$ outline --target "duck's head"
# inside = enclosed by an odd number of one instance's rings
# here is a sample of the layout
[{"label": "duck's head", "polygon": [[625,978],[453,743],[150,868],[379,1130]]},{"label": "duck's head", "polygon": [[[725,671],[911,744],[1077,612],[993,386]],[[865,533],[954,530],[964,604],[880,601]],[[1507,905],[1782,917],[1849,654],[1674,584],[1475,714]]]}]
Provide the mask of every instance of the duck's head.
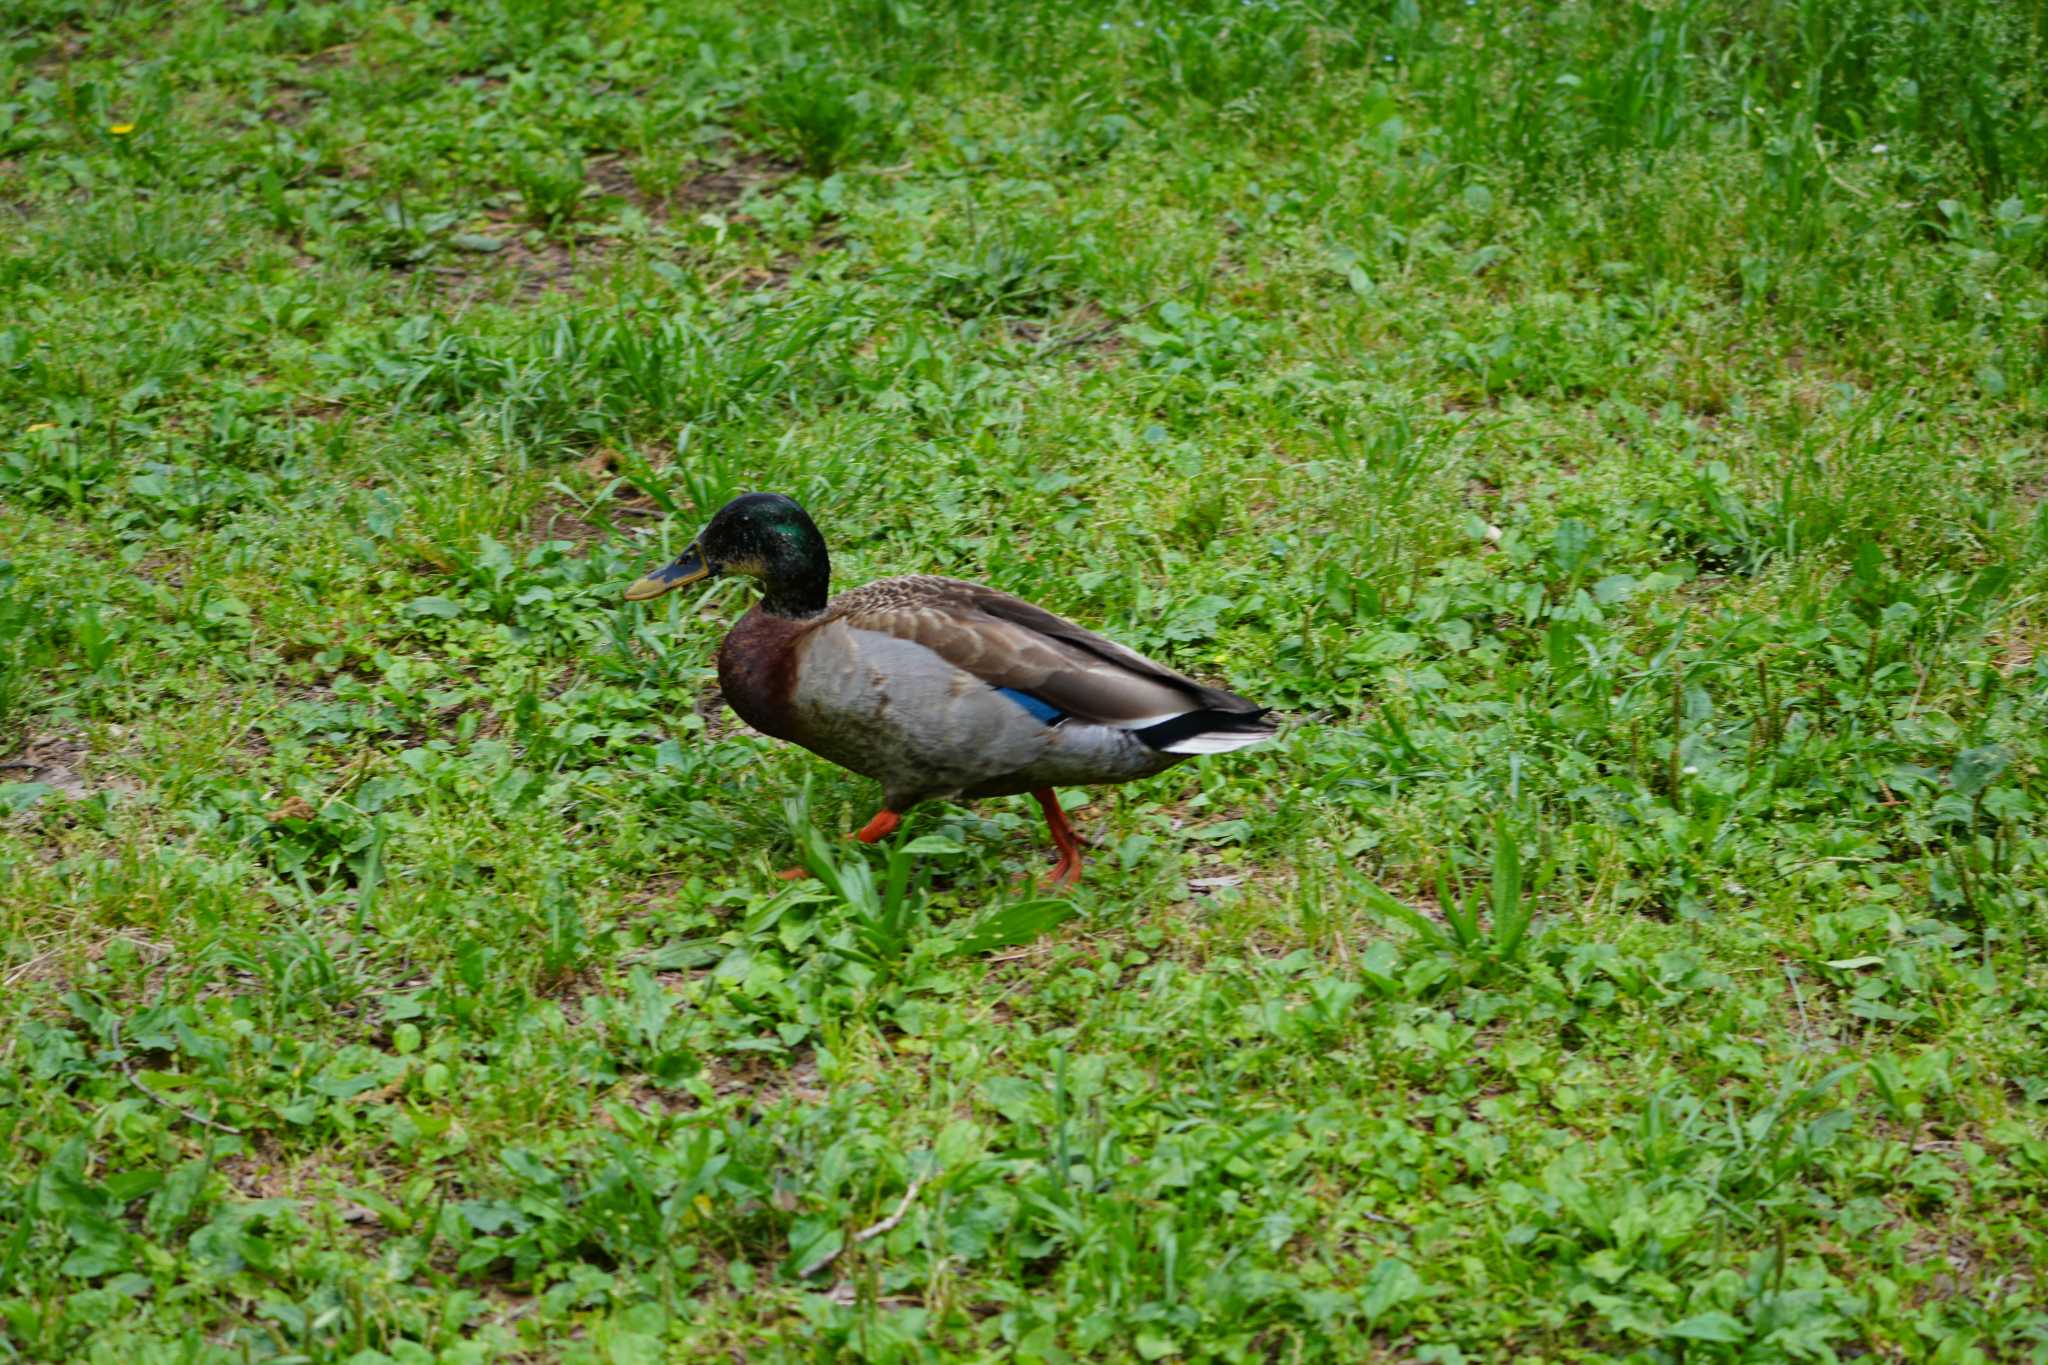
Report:
[{"label": "duck's head", "polygon": [[635,581],[625,592],[626,601],[641,601],[723,573],[758,579],[763,586],[763,609],[773,614],[795,616],[810,615],[825,606],[830,572],[826,546],[813,520],[796,501],[779,493],[748,493],[734,499],[719,510],[686,550],[670,564]]}]

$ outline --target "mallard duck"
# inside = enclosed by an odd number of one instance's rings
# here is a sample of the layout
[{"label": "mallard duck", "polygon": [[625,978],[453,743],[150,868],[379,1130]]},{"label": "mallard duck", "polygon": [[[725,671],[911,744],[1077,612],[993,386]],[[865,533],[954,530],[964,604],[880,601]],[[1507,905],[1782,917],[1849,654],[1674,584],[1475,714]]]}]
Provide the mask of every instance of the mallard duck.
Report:
[{"label": "mallard duck", "polygon": [[726,635],[717,656],[724,699],[749,725],[882,783],[882,809],[851,837],[870,844],[893,834],[910,808],[931,799],[1034,795],[1060,855],[1048,881],[1071,884],[1081,876],[1081,847],[1055,795],[1055,787],[1120,783],[1156,774],[1192,756],[1230,751],[1266,740],[1277,732],[1265,709],[1229,692],[1201,684],[1016,596],[978,584],[930,575],[887,578],[828,598],[830,565],[824,537],[799,503],[779,494],[749,493],[726,503],[678,559],[630,585],[625,599],[640,602],[723,573],[758,579],[762,597]]}]

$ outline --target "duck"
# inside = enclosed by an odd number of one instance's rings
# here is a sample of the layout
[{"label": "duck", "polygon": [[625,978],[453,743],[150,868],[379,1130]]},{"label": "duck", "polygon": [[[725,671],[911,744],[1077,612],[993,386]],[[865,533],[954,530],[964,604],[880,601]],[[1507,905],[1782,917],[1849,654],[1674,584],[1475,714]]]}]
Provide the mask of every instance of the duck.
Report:
[{"label": "duck", "polygon": [[788,495],[755,492],[736,497],[719,509],[679,557],[627,586],[624,599],[638,603],[721,575],[754,579],[761,595],[725,636],[717,652],[717,675],[726,702],[754,731],[792,743],[881,785],[880,810],[849,838],[871,845],[898,831],[906,814],[924,802],[1032,795],[1042,812],[1058,856],[1046,884],[1073,885],[1082,875],[1081,843],[1058,800],[1056,788],[1124,783],[1158,774],[1192,757],[1229,752],[1272,739],[1278,728],[1267,707],[1195,680],[1007,591],[927,573],[884,578],[830,597],[831,564],[825,540],[808,511]]}]

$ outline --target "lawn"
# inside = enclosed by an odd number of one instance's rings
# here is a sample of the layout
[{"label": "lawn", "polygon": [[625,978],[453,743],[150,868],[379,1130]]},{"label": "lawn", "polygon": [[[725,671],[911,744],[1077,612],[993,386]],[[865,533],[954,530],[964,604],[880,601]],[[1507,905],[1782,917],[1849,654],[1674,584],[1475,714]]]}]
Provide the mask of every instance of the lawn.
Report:
[{"label": "lawn", "polygon": [[[1288,0],[707,3],[11,0],[0,28],[0,1361],[1157,1361],[2048,1361],[2048,10],[1887,0],[1662,0],[1661,4]],[[635,604],[620,596],[736,492],[795,495],[832,542],[838,584],[935,571],[1007,588],[1281,713],[1278,741],[1066,799],[1090,847],[1078,889],[1038,890],[1053,853],[1028,798],[926,807],[874,849],[839,840],[874,812],[873,785],[745,728],[717,694],[713,654],[753,589],[730,580]]]}]

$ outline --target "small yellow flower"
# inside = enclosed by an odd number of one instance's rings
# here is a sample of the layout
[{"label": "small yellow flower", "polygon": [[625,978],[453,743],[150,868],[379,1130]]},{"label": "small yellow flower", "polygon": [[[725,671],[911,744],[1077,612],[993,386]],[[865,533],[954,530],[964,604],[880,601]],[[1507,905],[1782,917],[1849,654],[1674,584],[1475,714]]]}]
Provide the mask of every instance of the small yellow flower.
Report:
[{"label": "small yellow flower", "polygon": [[38,422],[29,424],[25,431],[33,432],[55,428],[56,424],[52,422]]},{"label": "small yellow flower", "polygon": [[117,123],[109,125],[108,132],[115,136],[125,136],[133,132],[136,125],[132,123]]}]

